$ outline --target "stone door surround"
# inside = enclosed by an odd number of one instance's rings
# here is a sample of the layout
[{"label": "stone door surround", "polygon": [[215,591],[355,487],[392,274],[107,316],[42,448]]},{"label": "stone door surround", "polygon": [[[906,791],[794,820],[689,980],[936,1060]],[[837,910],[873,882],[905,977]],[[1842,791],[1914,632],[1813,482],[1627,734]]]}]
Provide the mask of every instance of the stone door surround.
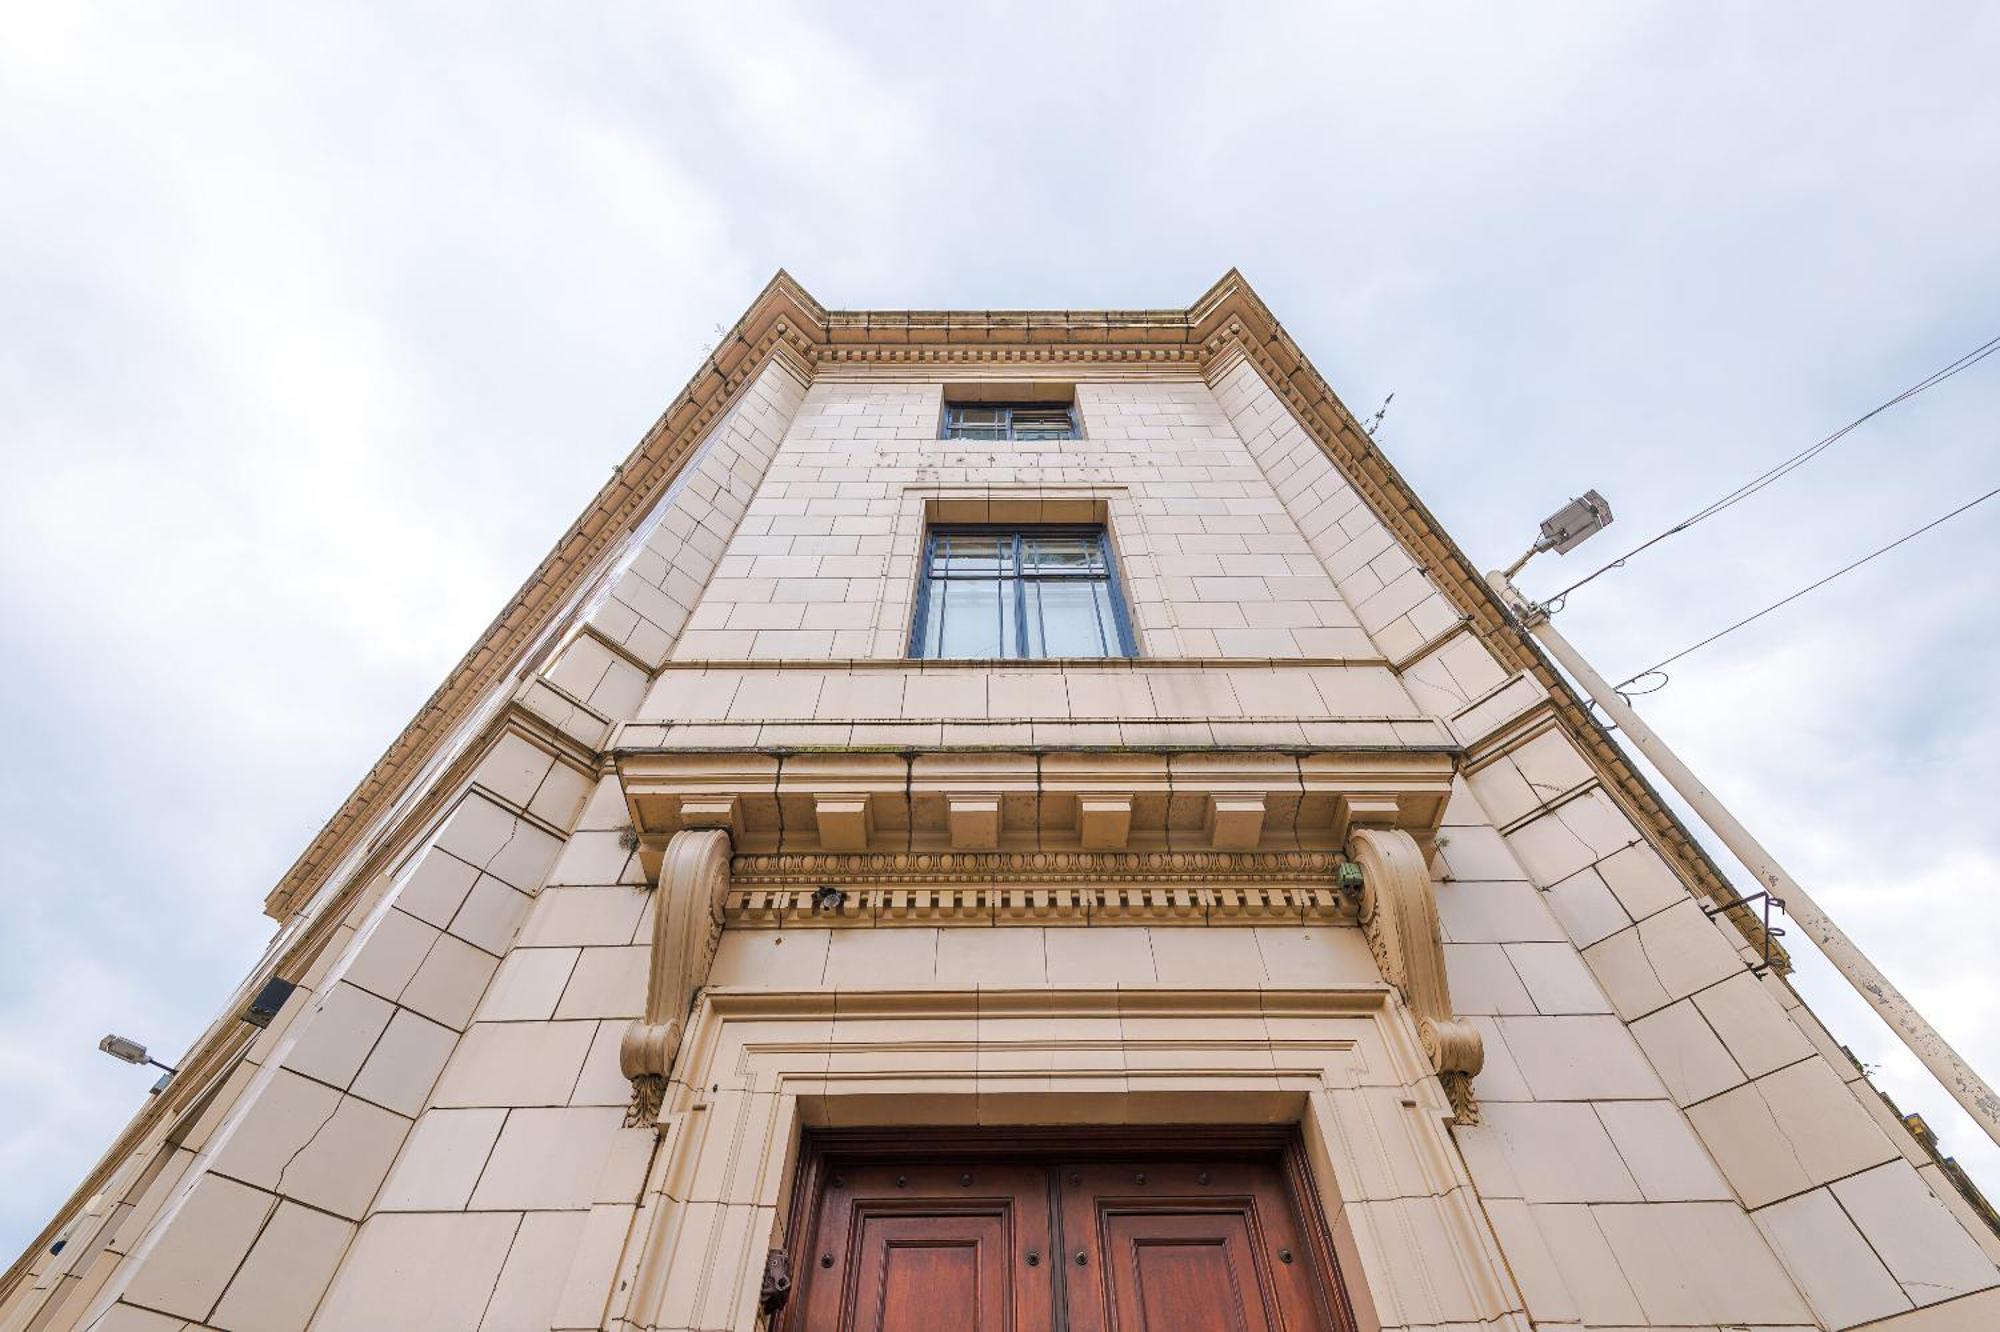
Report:
[{"label": "stone door surround", "polygon": [[836,1325],[845,1309],[867,1327],[870,1309],[906,1318],[924,1308],[970,1323],[974,1296],[997,1325],[1081,1332],[1110,1323],[1166,1327],[1203,1309],[1248,1317],[1250,1324],[1354,1332],[1355,1322],[1298,1132],[1281,1126],[1174,1125],[1155,1128],[808,1129],[803,1137],[783,1245],[772,1253],[790,1288],[766,1282],[766,1305],[781,1303],[771,1326],[782,1331]]}]

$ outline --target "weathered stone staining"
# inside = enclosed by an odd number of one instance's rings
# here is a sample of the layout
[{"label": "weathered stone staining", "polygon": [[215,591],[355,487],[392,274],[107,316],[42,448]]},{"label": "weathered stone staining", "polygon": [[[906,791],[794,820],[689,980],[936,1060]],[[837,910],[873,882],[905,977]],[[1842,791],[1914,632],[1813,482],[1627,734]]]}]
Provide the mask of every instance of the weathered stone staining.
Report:
[{"label": "weathered stone staining", "polygon": [[[1555,675],[1238,274],[1181,311],[829,312],[781,273],[266,902],[280,930],[267,959],[0,1286],[0,1332],[753,1329],[772,1249],[785,1246],[802,1133],[825,1127],[1295,1126],[1358,1326],[1375,1329],[1970,1329],[2000,1326],[2000,1238],[1934,1155],[1906,1130],[1764,956],[1754,922],[1703,914],[1728,885]],[[1037,656],[1017,621],[1011,651],[955,660],[911,655],[938,530],[1102,532],[1131,656]],[[949,405],[1073,404],[1076,433],[942,439]],[[300,987],[266,1029],[234,1016],[272,974]]]}]

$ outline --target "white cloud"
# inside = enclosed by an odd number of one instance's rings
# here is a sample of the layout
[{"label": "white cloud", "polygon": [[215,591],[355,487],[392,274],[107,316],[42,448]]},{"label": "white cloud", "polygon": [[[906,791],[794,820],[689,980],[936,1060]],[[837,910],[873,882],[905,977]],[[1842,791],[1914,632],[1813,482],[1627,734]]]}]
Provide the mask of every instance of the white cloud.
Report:
[{"label": "white cloud", "polygon": [[[113,1026],[175,1052],[261,945],[260,897],[694,368],[702,345],[782,263],[829,303],[872,306],[1177,305],[1240,263],[1353,407],[1398,393],[1381,441],[1467,550],[1510,558],[1540,515],[1586,484],[1612,496],[1620,526],[1529,584],[1544,591],[1605,544],[1652,532],[1986,336],[2000,286],[1987,225],[2000,201],[2000,124],[1988,62],[2000,17],[1970,5],[1919,23],[1877,8],[1556,5],[1492,15],[1457,8],[1128,11],[1082,6],[513,9],[159,10],[74,5],[14,7],[0,69],[0,711],[12,743],[0,776],[0,1118],[0,1236],[29,1235],[139,1100],[145,1079],[90,1049]],[[1997,786],[1994,518],[1978,513],[1686,663],[1646,712],[1954,1038],[1995,1074],[1996,835],[1983,796]],[[1990,366],[1876,423],[1782,488],[1575,597],[1563,627],[1607,670],[1634,669],[1995,482]],[[1838,987],[1808,968],[1799,982],[1833,1026],[1999,1192],[2000,1166]]]}]

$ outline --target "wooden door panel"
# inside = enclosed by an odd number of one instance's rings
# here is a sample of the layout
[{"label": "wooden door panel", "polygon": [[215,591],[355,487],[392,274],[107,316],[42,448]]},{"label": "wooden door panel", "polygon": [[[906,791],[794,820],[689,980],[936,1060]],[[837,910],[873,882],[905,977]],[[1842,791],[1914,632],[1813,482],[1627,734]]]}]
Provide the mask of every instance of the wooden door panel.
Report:
[{"label": "wooden door panel", "polygon": [[1271,1324],[1252,1255],[1244,1211],[1155,1213],[1115,1210],[1100,1214],[1105,1251],[1105,1280],[1112,1304],[1112,1326],[1137,1332],[1269,1332]]},{"label": "wooden door panel", "polygon": [[1316,1332],[1328,1326],[1289,1192],[1275,1164],[1198,1161],[1074,1164],[1061,1168],[1060,1217],[1068,1273],[1067,1327],[1073,1332]]},{"label": "wooden door panel", "polygon": [[988,1163],[834,1163],[826,1164],[815,1226],[798,1260],[802,1282],[788,1326],[818,1332],[941,1332],[961,1328],[989,1332],[1053,1332],[1054,1305],[1048,1276],[1052,1210],[1046,1169]]},{"label": "wooden door panel", "polygon": [[1309,1232],[1295,1195],[1304,1165],[1273,1148],[1220,1150],[1212,1157],[1165,1157],[1161,1137],[1132,1136],[1136,1146],[1062,1164],[1053,1141],[1035,1149],[984,1135],[933,1138],[929,1148],[919,1133],[911,1143],[880,1137],[810,1150],[795,1206],[802,1221],[793,1255],[797,1286],[781,1325],[792,1332],[1216,1332],[1350,1332],[1353,1326],[1321,1223]]}]

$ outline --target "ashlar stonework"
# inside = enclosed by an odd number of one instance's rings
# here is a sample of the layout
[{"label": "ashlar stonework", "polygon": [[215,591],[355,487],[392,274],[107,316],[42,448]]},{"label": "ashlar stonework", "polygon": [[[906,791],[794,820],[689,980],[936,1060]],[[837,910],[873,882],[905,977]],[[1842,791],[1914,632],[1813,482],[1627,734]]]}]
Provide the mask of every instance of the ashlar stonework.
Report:
[{"label": "ashlar stonework", "polygon": [[[856,1180],[913,1182],[906,1208],[855,1200],[856,1233],[916,1217],[918,1197],[1005,1176],[1012,1240],[964,1250],[1003,1273],[1009,1302],[942,1315],[942,1325],[1081,1326],[1089,1299],[1192,1299],[1110,1240],[1153,1224],[1131,1255],[1204,1216],[1203,1246],[1251,1245],[1226,1207],[1106,1205],[1116,1190],[1207,1187],[1196,1144],[1241,1178],[1290,1195],[1282,1255],[1244,1250],[1267,1295],[1353,1329],[1972,1329],[2000,1327],[2000,1236],[1791,990],[1716,868],[1553,671],[1237,273],[1182,311],[828,312],[781,272],[266,901],[279,930],[258,968],[0,1286],[0,1332],[752,1329],[803,1326],[799,1286],[826,1309],[877,1281],[889,1302],[946,1289],[805,1248]],[[913,657],[933,532],[1102,532],[1132,656]],[[942,438],[949,406],[1031,403],[1016,437]],[[299,987],[268,1028],[239,1017],[273,975]],[[890,1241],[881,1263],[950,1248]],[[1097,1204],[1102,1234],[1061,1229]]]}]

